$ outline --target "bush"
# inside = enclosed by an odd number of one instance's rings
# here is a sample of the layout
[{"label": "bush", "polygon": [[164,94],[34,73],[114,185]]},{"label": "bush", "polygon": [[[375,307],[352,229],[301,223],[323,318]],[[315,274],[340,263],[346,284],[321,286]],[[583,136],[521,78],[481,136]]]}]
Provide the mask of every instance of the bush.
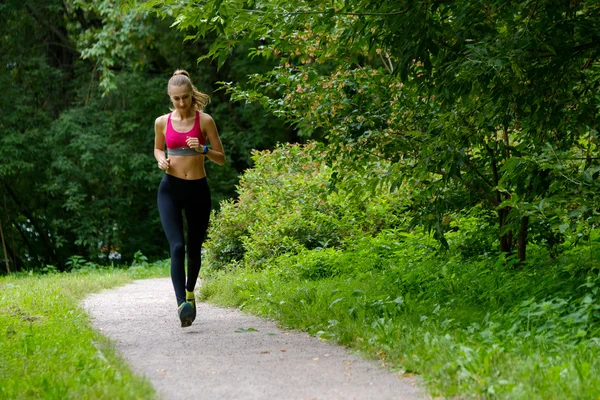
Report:
[{"label": "bush", "polygon": [[499,256],[498,229],[495,220],[498,217],[493,213],[484,209],[480,206],[476,206],[468,210],[453,217],[450,223],[450,230],[456,233],[449,236],[456,245],[456,251],[466,259],[474,257],[485,256]]},{"label": "bush", "polygon": [[332,190],[332,176],[334,172],[328,165],[324,156],[322,144],[312,143],[305,145],[281,145],[272,151],[254,152],[253,159],[255,166],[241,177],[238,187],[239,199],[222,202],[220,211],[213,214],[208,240],[205,246],[208,252],[206,260],[210,267],[218,269],[241,262],[250,266],[263,266],[268,259],[287,253],[297,253],[303,249],[340,248],[349,240],[365,233],[374,234],[384,229],[402,224],[403,199],[399,191],[379,190],[374,194],[360,185],[360,177],[345,181]]}]

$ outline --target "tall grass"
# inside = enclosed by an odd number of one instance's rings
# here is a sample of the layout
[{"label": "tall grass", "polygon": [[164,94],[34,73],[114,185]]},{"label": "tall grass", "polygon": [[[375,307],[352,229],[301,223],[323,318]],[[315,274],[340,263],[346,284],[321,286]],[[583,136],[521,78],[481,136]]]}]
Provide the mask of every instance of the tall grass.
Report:
[{"label": "tall grass", "polygon": [[535,399],[598,399],[600,394],[600,284],[598,251],[583,247],[565,252],[558,260],[549,260],[532,248],[531,262],[518,267],[509,259],[486,256],[461,257],[455,249],[450,253],[438,254],[435,244],[425,235],[412,235],[387,231],[375,238],[365,238],[343,251],[331,249],[304,250],[294,255],[283,255],[270,260],[264,270],[238,269],[228,273],[215,272],[208,276],[202,288],[202,296],[219,304],[237,306],[254,313],[279,320],[286,326],[305,330],[313,334],[360,350],[369,356],[382,359],[392,368],[421,374],[434,395],[485,398]]},{"label": "tall grass", "polygon": [[0,399],[125,399],[154,398],[154,390],[148,382],[134,375],[115,352],[110,342],[90,327],[90,320],[81,307],[81,300],[89,294],[129,282],[133,279],[154,276],[165,276],[169,273],[163,262],[150,266],[139,266],[128,269],[86,269],[71,273],[39,275],[27,274],[7,276],[0,279]]}]

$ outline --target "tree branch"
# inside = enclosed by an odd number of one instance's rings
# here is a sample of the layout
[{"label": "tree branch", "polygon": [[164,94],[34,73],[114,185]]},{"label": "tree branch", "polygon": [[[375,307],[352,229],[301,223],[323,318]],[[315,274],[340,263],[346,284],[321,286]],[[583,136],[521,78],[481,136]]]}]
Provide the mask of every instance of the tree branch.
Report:
[{"label": "tree branch", "polygon": [[64,44],[64,47],[78,55],[81,53],[75,48],[73,46],[67,36],[66,36],[58,29],[53,25],[49,24],[48,22],[44,20],[43,16],[40,11],[29,4],[26,4],[26,8],[35,20],[48,29]]},{"label": "tree branch", "polygon": [[[393,65],[391,60],[388,54],[386,52],[387,62],[386,61],[383,56],[381,52],[379,55],[384,65],[390,74],[393,74]],[[389,66],[388,64],[389,62]]]},{"label": "tree branch", "polygon": [[465,161],[466,165],[473,171],[474,171],[477,176],[486,184],[491,188],[495,187],[494,186],[476,167],[472,164],[468,158],[466,158]]},{"label": "tree branch", "polygon": [[[265,14],[270,13],[276,15],[312,15],[329,14],[332,12],[326,11],[294,11],[272,12],[267,11],[263,10],[249,9],[240,9],[239,12],[256,13]],[[406,9],[388,13],[370,13],[348,12],[339,12],[335,11],[332,13],[333,15],[356,16],[394,16],[403,14],[410,10],[410,8],[406,8]]]},{"label": "tree branch", "polygon": [[[574,47],[560,52],[564,54],[567,53],[573,53],[573,54],[599,46],[600,46],[600,40],[594,40],[589,43],[579,45]],[[536,57],[535,55],[531,58],[536,59],[551,58],[557,56],[557,54],[549,53],[538,55]],[[534,49],[529,49],[533,54],[535,51]]]}]

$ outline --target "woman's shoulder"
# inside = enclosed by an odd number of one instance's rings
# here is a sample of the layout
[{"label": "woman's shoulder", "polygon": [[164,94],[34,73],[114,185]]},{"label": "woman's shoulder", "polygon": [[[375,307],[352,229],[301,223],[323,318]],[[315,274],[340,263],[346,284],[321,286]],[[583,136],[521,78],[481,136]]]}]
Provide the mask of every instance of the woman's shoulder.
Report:
[{"label": "woman's shoulder", "polygon": [[207,136],[208,133],[213,131],[217,128],[213,119],[209,114],[202,112],[200,114],[200,128],[203,133],[204,136]]},{"label": "woman's shoulder", "polygon": [[214,121],[212,117],[208,114],[202,111],[200,113],[200,118],[201,122],[212,122]]},{"label": "woman's shoulder", "polygon": [[165,126],[167,122],[169,114],[165,114],[156,118],[155,122],[155,126]]}]

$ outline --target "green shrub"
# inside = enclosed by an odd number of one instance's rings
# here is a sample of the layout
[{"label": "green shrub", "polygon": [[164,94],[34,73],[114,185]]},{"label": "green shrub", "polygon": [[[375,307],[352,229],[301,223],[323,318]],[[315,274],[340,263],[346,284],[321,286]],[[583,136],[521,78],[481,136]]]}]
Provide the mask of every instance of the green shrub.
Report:
[{"label": "green shrub", "polygon": [[497,256],[499,252],[499,245],[497,236],[498,230],[496,222],[497,217],[494,213],[477,206],[465,212],[454,216],[449,224],[451,229],[454,233],[449,236],[454,243],[457,252],[465,258],[484,256]]},{"label": "green shrub", "polygon": [[344,187],[341,183],[332,191],[332,169],[328,166],[323,154],[323,144],[311,143],[306,145],[281,145],[272,151],[255,152],[253,156],[255,167],[242,176],[238,187],[239,199],[221,203],[221,210],[213,215],[208,240],[205,247],[208,251],[206,259],[208,267],[219,269],[242,262],[247,266],[261,267],[271,258],[286,253],[297,253],[305,249],[338,248],[354,238],[366,234],[374,234],[385,228],[401,225],[403,218],[401,214],[403,198],[399,191],[379,190],[375,196],[369,189],[360,187],[360,177],[346,182]]}]

